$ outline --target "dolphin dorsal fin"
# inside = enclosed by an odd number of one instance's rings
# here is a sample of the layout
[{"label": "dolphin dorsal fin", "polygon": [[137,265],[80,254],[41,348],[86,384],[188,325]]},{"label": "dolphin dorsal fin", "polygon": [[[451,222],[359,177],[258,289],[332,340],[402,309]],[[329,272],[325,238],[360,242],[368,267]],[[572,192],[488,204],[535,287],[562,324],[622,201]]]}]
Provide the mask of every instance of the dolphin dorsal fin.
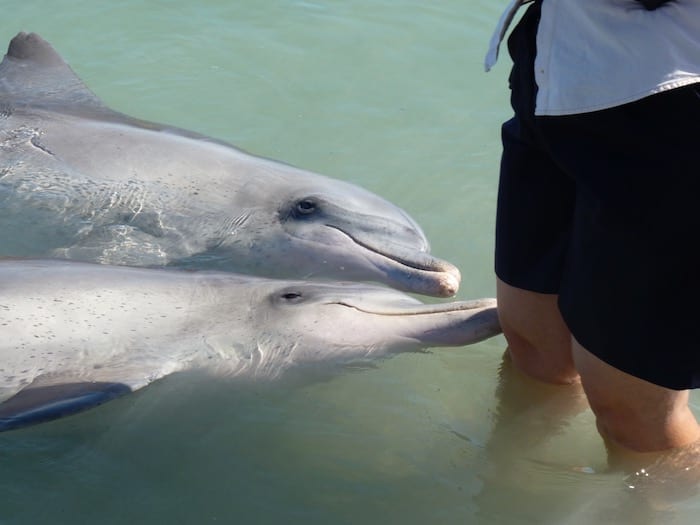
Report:
[{"label": "dolphin dorsal fin", "polygon": [[31,33],[19,32],[11,41],[8,48],[7,56],[21,60],[28,60],[48,66],[63,66],[65,63],[52,47],[45,40],[35,33]]},{"label": "dolphin dorsal fin", "polygon": [[62,108],[69,111],[81,108],[86,108],[106,110],[107,108],[97,97],[80,79],[46,40],[34,33],[19,32],[10,42],[7,53],[0,65],[0,105],[11,110],[30,106],[51,109]]}]

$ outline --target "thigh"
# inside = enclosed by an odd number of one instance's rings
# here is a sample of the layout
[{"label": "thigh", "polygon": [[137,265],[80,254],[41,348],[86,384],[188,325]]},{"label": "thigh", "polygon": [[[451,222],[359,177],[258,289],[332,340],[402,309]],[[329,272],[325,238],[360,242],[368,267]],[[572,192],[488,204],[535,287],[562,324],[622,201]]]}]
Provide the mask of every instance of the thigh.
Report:
[{"label": "thigh", "polygon": [[605,111],[561,119],[553,118],[544,119],[539,123],[555,160],[576,182],[576,205],[567,258],[559,290],[561,312],[574,337],[591,353],[617,369],[660,386],[678,390],[700,387],[700,343],[696,332],[697,298],[700,294],[699,259],[695,245],[700,219],[696,209],[700,190],[700,178],[697,174],[696,129],[700,116],[700,93],[693,85]]},{"label": "thigh", "polygon": [[501,280],[515,287],[539,293],[552,294],[558,293],[572,225],[575,190],[573,182],[558,168],[538,145],[520,117],[516,116],[502,127],[503,149],[497,201],[495,257],[495,272]]}]

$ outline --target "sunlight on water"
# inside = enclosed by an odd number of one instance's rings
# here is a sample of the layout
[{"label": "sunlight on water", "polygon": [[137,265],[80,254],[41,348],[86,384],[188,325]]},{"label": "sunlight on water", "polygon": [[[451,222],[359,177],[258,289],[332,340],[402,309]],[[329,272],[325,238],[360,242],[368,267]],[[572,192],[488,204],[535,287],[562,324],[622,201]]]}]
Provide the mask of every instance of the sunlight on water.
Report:
[{"label": "sunlight on water", "polygon": [[[666,472],[651,469],[639,475],[608,465],[606,451],[579,390],[538,388],[502,378],[510,373],[500,362],[505,343],[500,336],[469,347],[396,357],[375,367],[309,382],[282,381],[274,384],[237,384],[185,373],[81,415],[0,436],[0,523],[398,523],[573,524],[602,523],[697,524],[700,496],[678,479],[685,466]],[[494,296],[492,253],[500,123],[509,116],[506,57],[486,76],[481,62],[502,2],[446,0],[434,3],[379,0],[317,1],[89,2],[82,0],[17,2],[0,20],[0,42],[8,42],[19,30],[36,31],[49,40],[93,91],[111,107],[137,117],[176,125],[229,141],[245,150],[362,185],[407,210],[425,230],[435,255],[457,264],[464,276],[458,299]],[[16,225],[18,245],[21,252],[21,225]]]}]

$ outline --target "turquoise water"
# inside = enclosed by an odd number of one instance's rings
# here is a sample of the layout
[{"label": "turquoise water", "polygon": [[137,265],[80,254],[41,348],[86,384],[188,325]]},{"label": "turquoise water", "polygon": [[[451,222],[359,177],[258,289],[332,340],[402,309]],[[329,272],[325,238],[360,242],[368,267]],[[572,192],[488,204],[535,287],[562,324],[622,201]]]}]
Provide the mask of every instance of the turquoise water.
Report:
[{"label": "turquoise water", "polygon": [[[697,523],[700,498],[651,469],[645,486],[608,464],[606,451],[595,431],[593,418],[576,390],[541,388],[502,378],[503,337],[460,349],[437,349],[427,355],[406,355],[320,383],[269,385],[233,384],[193,374],[171,377],[143,391],[75,417],[0,436],[0,523],[256,523],[483,523],[488,524]],[[415,1],[179,1],[36,1],[8,3],[0,22],[0,42],[7,42],[19,30],[36,31],[50,41],[92,89],[112,107],[134,116],[188,128],[232,142],[244,149],[362,185],[403,207],[424,227],[436,255],[457,264],[464,274],[459,299],[493,296],[492,236],[501,121],[509,117],[506,59],[486,76],[480,63],[502,2]]]}]

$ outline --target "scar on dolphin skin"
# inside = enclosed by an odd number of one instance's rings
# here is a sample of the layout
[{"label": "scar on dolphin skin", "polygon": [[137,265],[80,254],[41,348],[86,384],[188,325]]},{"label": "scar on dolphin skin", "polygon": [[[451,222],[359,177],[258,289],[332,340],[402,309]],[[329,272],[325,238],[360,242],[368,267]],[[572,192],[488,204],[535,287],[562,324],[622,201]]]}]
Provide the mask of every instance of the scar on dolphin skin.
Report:
[{"label": "scar on dolphin skin", "polygon": [[50,150],[42,145],[39,141],[38,136],[33,136],[30,140],[31,144],[38,149],[52,156],[54,155]]}]

